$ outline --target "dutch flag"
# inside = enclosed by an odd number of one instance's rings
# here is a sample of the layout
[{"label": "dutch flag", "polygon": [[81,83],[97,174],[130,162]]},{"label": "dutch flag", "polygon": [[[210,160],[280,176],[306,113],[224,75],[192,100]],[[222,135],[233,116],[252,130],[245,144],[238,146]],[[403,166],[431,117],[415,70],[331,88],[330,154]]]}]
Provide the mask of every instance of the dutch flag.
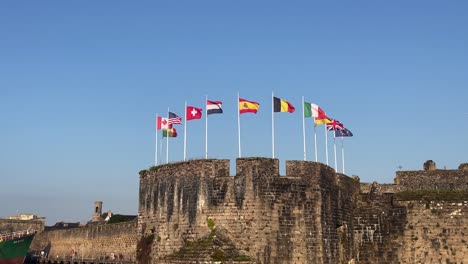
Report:
[{"label": "dutch flag", "polygon": [[213,101],[207,100],[207,115],[214,114],[219,114],[223,113],[222,106],[222,102],[218,101]]}]

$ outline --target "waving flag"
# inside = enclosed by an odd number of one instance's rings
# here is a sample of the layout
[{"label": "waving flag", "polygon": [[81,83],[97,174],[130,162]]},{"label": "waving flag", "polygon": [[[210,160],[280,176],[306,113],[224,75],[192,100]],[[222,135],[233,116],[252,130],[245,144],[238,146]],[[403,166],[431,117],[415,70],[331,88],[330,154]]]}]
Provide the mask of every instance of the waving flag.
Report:
[{"label": "waving flag", "polygon": [[318,125],[327,124],[331,122],[333,122],[327,116],[324,110],[319,107],[319,106],[315,104],[311,104],[311,108],[312,116],[314,117],[315,123],[316,124]]},{"label": "waving flag", "polygon": [[351,131],[346,128],[342,127],[344,128],[335,130],[335,136],[338,137],[352,137],[353,135]]},{"label": "waving flag", "polygon": [[252,113],[256,114],[259,108],[259,103],[257,102],[250,101],[240,98],[239,99],[239,113],[241,114],[248,113]]},{"label": "waving flag", "polygon": [[218,101],[213,101],[207,100],[207,106],[206,104],[207,113],[208,115],[213,114],[219,114],[223,113],[222,106],[222,102]]},{"label": "waving flag", "polygon": [[169,129],[173,127],[172,126],[169,122],[168,118],[158,117],[157,118],[157,130],[165,129]]},{"label": "waving flag", "polygon": [[163,137],[177,137],[177,132],[175,128],[171,128],[169,129],[164,129],[163,132]]},{"label": "waving flag", "polygon": [[168,120],[169,124],[181,124],[182,118],[179,116],[171,112],[169,112],[169,118]]},{"label": "waving flag", "polygon": [[275,97],[273,97],[273,106],[274,112],[286,112],[293,113],[295,110],[294,106],[292,104],[285,100]]},{"label": "waving flag", "polygon": [[338,121],[334,119],[332,119],[331,122],[326,124],[326,127],[328,131],[332,131],[332,130],[336,131],[337,130],[344,129],[344,128],[343,124]]},{"label": "waving flag", "polygon": [[312,117],[312,107],[311,103],[305,102],[304,103],[304,117]]},{"label": "waving flag", "polygon": [[187,121],[196,119],[200,119],[202,116],[202,112],[203,110],[201,108],[197,108],[192,106],[187,106],[186,109],[186,117]]}]

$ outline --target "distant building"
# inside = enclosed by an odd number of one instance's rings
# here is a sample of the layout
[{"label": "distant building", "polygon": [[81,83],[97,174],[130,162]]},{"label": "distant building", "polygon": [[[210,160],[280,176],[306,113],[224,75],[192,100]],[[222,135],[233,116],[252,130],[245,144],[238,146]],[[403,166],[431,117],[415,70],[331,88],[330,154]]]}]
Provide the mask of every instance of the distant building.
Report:
[{"label": "distant building", "polygon": [[7,219],[14,220],[29,220],[38,219],[38,216],[33,214],[18,214],[20,215],[12,216],[7,217]]},{"label": "distant building", "polygon": [[103,202],[101,201],[96,201],[95,204],[94,210],[91,222],[100,222],[104,220],[101,215],[102,215],[102,208]]},{"label": "distant building", "polygon": [[102,213],[103,207],[103,202],[101,201],[95,201],[94,206],[95,204],[93,213],[92,218],[86,225],[88,226],[93,225],[98,225],[110,223],[117,223],[131,221],[135,220],[137,217],[137,215],[127,215],[115,214],[110,210],[109,209],[107,213]]}]

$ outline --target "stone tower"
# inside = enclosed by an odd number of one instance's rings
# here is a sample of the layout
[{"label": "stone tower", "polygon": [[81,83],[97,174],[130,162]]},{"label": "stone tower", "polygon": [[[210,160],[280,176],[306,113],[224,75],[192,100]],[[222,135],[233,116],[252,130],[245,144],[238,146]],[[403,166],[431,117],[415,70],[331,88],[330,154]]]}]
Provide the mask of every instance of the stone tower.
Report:
[{"label": "stone tower", "polygon": [[431,160],[427,160],[423,165],[423,169],[426,171],[429,171],[436,170],[436,164],[435,162]]},{"label": "stone tower", "polygon": [[103,202],[101,201],[96,201],[95,204],[94,211],[92,219],[92,221],[100,221],[103,219],[101,218],[102,212],[102,206]]}]

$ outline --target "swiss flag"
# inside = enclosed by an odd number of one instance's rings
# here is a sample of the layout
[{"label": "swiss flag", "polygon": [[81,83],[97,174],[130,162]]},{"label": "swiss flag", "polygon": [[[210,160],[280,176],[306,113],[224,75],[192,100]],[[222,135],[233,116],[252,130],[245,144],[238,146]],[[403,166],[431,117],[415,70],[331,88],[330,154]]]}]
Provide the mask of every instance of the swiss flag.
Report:
[{"label": "swiss flag", "polygon": [[164,129],[168,129],[172,128],[172,125],[168,123],[168,118],[157,117],[157,125],[156,129],[159,130]]},{"label": "swiss flag", "polygon": [[200,108],[193,107],[191,106],[187,106],[186,109],[186,118],[187,120],[200,119],[202,116],[202,111],[204,111]]}]

